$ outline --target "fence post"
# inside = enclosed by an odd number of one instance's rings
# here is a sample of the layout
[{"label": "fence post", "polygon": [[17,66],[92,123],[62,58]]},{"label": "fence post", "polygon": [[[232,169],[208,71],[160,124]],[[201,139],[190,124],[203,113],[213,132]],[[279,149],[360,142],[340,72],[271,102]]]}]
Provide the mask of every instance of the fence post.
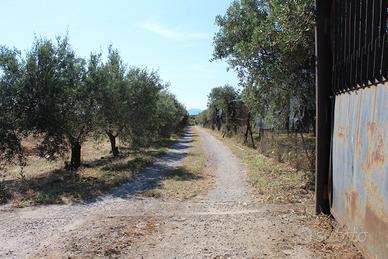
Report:
[{"label": "fence post", "polygon": [[330,47],[330,11],[332,0],[316,0],[316,8],[317,12],[316,23],[316,104],[316,170],[315,185],[316,207],[316,213],[324,213],[329,214],[330,212],[328,189],[328,185],[330,162],[331,116],[330,93],[331,95],[331,81],[332,55]]}]

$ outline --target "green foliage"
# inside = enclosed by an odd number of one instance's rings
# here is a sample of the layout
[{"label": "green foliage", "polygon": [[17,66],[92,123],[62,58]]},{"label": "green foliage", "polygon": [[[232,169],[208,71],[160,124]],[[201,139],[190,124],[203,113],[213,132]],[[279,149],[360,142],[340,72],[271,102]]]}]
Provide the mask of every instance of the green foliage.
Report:
[{"label": "green foliage", "polygon": [[208,118],[207,113],[208,115],[208,110],[206,110],[208,109],[204,110],[197,115],[196,115],[195,119],[196,123],[197,123],[203,126],[209,127],[209,122],[207,118]]},{"label": "green foliage", "polygon": [[[53,159],[62,154],[69,146],[78,149],[95,127],[96,117],[99,111],[96,101],[96,88],[94,83],[87,79],[88,73],[85,60],[76,56],[69,43],[67,36],[63,38],[58,37],[55,43],[46,39],[36,39],[31,50],[27,53],[26,64],[23,80],[23,99],[25,107],[26,123],[27,129],[36,134],[43,134],[43,140],[39,147],[41,155],[51,159]],[[72,161],[75,167],[79,166],[79,161],[74,161],[72,156]]]},{"label": "green foliage", "polygon": [[127,75],[127,79],[131,87],[130,93],[130,97],[128,100],[131,112],[130,117],[129,124],[127,128],[128,132],[125,137],[126,141],[137,147],[148,145],[158,137],[154,136],[157,134],[157,123],[155,118],[157,113],[159,96],[161,91],[167,87],[163,84],[158,74],[153,71],[147,71],[147,69],[131,68]]},{"label": "green foliage", "polygon": [[155,124],[158,128],[158,135],[164,137],[170,137],[171,134],[180,132],[184,127],[188,125],[188,120],[189,116],[188,113],[183,105],[177,101],[176,97],[170,93],[166,91],[162,91],[159,95],[157,106],[157,110],[155,118]]},{"label": "green foliage", "polygon": [[314,58],[314,0],[235,0],[228,9],[225,15],[216,17],[216,23],[220,29],[214,38],[214,50],[213,59],[225,59],[233,69],[237,70],[243,88],[242,97],[249,108],[257,117],[276,116],[279,126],[284,126],[284,122],[288,120],[291,105],[305,116],[306,124],[311,124],[314,118],[315,75]]},{"label": "green foliage", "polygon": [[76,169],[81,163],[81,146],[89,136],[107,134],[111,142],[113,154],[117,156],[116,139],[119,135],[121,140],[135,147],[144,146],[183,129],[188,123],[187,111],[167,89],[156,72],[151,72],[146,69],[134,68],[127,68],[116,49],[109,47],[107,60],[105,64],[101,59],[102,54],[91,54],[88,62],[78,56],[71,47],[67,36],[57,38],[55,42],[44,38],[37,38],[23,60],[19,51],[0,46],[0,161],[10,162],[16,158],[23,159],[22,137],[33,134],[41,139],[39,146],[40,155],[50,159],[55,159],[71,149],[70,169]]},{"label": "green foliage", "polygon": [[236,133],[239,126],[243,124],[242,121],[246,115],[246,111],[245,106],[241,100],[240,95],[232,86],[226,85],[222,87],[217,87],[212,89],[208,97],[208,108],[205,113],[201,113],[198,117],[202,124],[220,130],[223,126],[225,133],[232,131]]},{"label": "green foliage", "polygon": [[22,128],[23,120],[21,113],[20,94],[19,94],[22,83],[21,81],[24,63],[19,59],[19,52],[15,50],[12,50],[4,46],[0,46],[0,162],[11,162],[14,157],[18,158],[19,162],[23,162],[22,148],[20,143],[23,132]]},{"label": "green foliage", "polygon": [[113,155],[117,155],[116,144],[116,137],[120,137],[121,141],[130,145],[135,148],[148,145],[155,141],[159,140],[160,136],[167,137],[183,128],[180,124],[186,112],[185,108],[178,102],[174,96],[166,92],[167,85],[164,85],[157,72],[133,67],[127,69],[122,60],[118,52],[110,46],[108,50],[108,59],[99,71],[100,77],[102,82],[98,97],[99,106],[101,110],[100,117],[100,131],[107,134],[111,142]]},{"label": "green foliage", "polygon": [[238,95],[237,91],[231,86],[227,85],[226,86],[213,88],[210,93],[208,97],[208,105],[209,109],[218,110],[224,110],[228,109],[233,102],[237,101]]},{"label": "green foliage", "polygon": [[99,105],[101,109],[100,115],[101,115],[100,121],[103,133],[107,132],[108,134],[117,135],[121,132],[127,122],[128,108],[126,104],[129,94],[128,85],[125,80],[126,69],[121,59],[117,50],[114,50],[111,45],[108,50],[108,61],[102,65],[98,57],[102,55],[97,55],[96,60],[96,64],[93,69],[96,73],[92,73],[90,77],[97,86],[99,86],[99,91],[97,96]]}]

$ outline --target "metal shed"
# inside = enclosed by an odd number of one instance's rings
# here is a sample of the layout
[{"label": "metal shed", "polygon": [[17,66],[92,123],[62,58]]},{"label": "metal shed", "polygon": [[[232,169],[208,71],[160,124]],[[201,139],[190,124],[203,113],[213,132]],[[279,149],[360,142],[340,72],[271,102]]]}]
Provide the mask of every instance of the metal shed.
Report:
[{"label": "metal shed", "polygon": [[317,0],[316,54],[317,58],[317,109],[316,212],[330,213],[353,234],[355,241],[367,258],[388,258],[388,82],[388,0]]}]

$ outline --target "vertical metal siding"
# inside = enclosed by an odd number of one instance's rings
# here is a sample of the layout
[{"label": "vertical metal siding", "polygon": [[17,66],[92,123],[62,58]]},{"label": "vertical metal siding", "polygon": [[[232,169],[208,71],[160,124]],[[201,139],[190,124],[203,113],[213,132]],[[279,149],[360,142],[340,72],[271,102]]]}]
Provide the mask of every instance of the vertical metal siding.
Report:
[{"label": "vertical metal siding", "polygon": [[350,231],[354,231],[358,233],[356,240],[367,255],[374,258],[387,258],[388,254],[388,83],[340,94],[335,96],[335,107],[333,139],[333,197],[332,212],[336,219],[347,226]]}]

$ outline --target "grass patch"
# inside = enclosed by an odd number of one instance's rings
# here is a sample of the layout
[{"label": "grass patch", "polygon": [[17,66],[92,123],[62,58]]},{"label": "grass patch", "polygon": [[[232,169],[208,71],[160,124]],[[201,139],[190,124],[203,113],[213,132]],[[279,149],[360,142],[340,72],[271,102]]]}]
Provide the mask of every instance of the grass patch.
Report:
[{"label": "grass patch", "polygon": [[286,163],[280,163],[273,159],[265,156],[257,150],[240,144],[238,138],[223,138],[220,132],[208,130],[213,136],[222,141],[230,148],[235,155],[247,165],[249,172],[249,180],[264,200],[268,201],[285,203],[294,202],[301,202],[312,197],[311,184],[311,173],[306,171],[298,170]]},{"label": "grass patch", "polygon": [[170,171],[168,177],[162,181],[159,187],[144,192],[145,196],[173,198],[179,200],[183,200],[191,198],[207,190],[211,182],[211,178],[209,170],[206,169],[206,155],[202,147],[200,138],[197,133],[197,132],[194,126],[194,131],[191,142],[189,142],[192,148],[188,151],[188,155],[183,159],[181,166]]},{"label": "grass patch", "polygon": [[297,170],[314,172],[315,168],[315,136],[311,133],[290,133],[288,134],[283,131],[265,131],[260,138],[257,132],[254,136],[258,152],[259,151],[266,156],[274,159],[279,162],[284,162],[289,164]]},{"label": "grass patch", "polygon": [[73,202],[86,202],[108,191],[114,187],[131,180],[146,167],[150,165],[166,153],[167,148],[163,146],[155,147],[134,151],[122,149],[119,157],[115,158],[108,156],[100,156],[109,152],[109,148],[102,146],[97,147],[89,143],[85,146],[83,155],[84,161],[82,166],[76,171],[67,171],[63,169],[63,164],[58,161],[49,166],[49,162],[32,156],[27,167],[15,177],[12,173],[16,172],[16,168],[11,168],[7,178],[0,183],[0,199],[3,203],[11,200],[14,206],[21,207],[45,204],[59,204]]}]

